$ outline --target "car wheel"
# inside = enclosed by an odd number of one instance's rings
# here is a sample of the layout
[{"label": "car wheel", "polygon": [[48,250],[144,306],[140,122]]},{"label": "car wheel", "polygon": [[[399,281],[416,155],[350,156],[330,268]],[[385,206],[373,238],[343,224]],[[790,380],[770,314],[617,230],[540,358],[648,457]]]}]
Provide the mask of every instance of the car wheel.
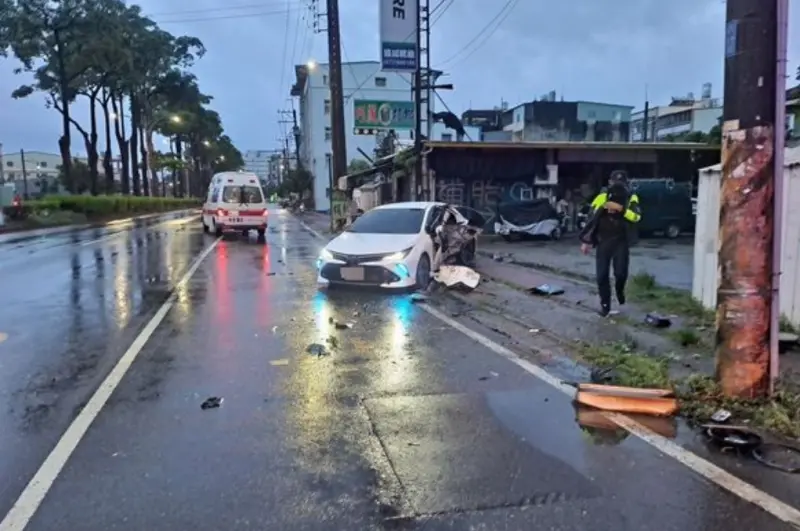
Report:
[{"label": "car wheel", "polygon": [[204,234],[205,233],[209,233],[210,231],[209,227],[208,226],[205,222],[204,218],[201,217],[201,220]]},{"label": "car wheel", "polygon": [[557,227],[551,232],[550,236],[552,240],[560,240],[560,239],[562,235],[562,231],[560,227]]},{"label": "car wheel", "polygon": [[676,224],[672,223],[666,228],[665,233],[668,238],[673,239],[677,238],[681,233],[681,227]]},{"label": "car wheel", "polygon": [[258,238],[262,239],[265,237],[266,229],[257,229],[257,234]]},{"label": "car wheel", "polygon": [[431,265],[430,260],[427,254],[423,254],[420,258],[416,269],[415,280],[415,287],[420,290],[426,289],[430,283],[431,277]]},{"label": "car wheel", "polygon": [[212,218],[212,222],[211,229],[215,235],[215,236],[220,237],[223,235],[222,227],[221,229],[216,223],[215,219]]}]

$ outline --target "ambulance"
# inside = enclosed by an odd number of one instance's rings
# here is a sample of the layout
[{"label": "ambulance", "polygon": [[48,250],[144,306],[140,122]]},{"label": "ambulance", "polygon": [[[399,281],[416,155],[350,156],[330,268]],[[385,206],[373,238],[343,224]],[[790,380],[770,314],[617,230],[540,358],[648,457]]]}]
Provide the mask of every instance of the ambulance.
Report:
[{"label": "ambulance", "polygon": [[204,231],[220,236],[225,232],[239,231],[246,236],[251,230],[255,230],[260,238],[264,237],[268,224],[268,207],[257,175],[247,172],[222,172],[214,175],[211,181],[203,208],[202,221]]}]

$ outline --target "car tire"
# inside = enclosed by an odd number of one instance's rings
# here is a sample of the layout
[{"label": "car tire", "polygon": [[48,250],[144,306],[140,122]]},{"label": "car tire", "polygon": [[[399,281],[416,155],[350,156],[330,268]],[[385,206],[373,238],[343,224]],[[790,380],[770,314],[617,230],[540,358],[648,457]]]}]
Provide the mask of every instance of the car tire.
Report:
[{"label": "car tire", "polygon": [[462,249],[459,257],[462,264],[468,267],[474,268],[476,264],[476,242],[472,241]]},{"label": "car tire", "polygon": [[560,227],[556,227],[550,234],[550,238],[555,241],[560,240],[562,235],[562,231]]},{"label": "car tire", "polygon": [[211,229],[216,237],[220,237],[224,234],[221,228],[217,226],[215,219],[212,218],[212,222]]},{"label": "car tire", "polygon": [[667,238],[671,239],[675,239],[679,237],[681,233],[681,229],[679,225],[673,223],[669,224],[665,230],[665,234]]},{"label": "car tire", "polygon": [[262,239],[264,238],[266,233],[266,229],[257,229],[257,236]]},{"label": "car tire", "polygon": [[207,234],[208,233],[211,231],[203,218],[201,218],[202,225],[203,229],[203,232]]},{"label": "car tire", "polygon": [[419,290],[427,289],[431,280],[431,264],[430,259],[427,253],[423,253],[418,262],[415,274],[415,288]]}]

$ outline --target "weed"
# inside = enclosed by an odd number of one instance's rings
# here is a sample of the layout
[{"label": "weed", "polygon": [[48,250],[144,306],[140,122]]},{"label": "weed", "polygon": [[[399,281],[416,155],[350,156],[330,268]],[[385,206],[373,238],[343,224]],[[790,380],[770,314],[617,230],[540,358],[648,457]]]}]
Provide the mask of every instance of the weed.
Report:
[{"label": "weed", "polygon": [[667,388],[671,386],[669,376],[669,359],[637,352],[636,346],[625,342],[618,342],[599,345],[587,345],[582,354],[583,359],[592,366],[605,369],[609,368],[614,370],[614,384],[632,387],[646,387]]},{"label": "weed", "polygon": [[683,328],[669,332],[670,337],[677,343],[683,347],[696,346],[703,342],[703,339],[699,333],[693,328]]},{"label": "weed", "polygon": [[681,403],[681,413],[687,418],[701,422],[708,422],[712,414],[720,409],[728,410],[738,422],[746,421],[752,425],[782,435],[800,439],[800,393],[782,384],[778,384],[772,397],[763,399],[740,399],[727,397],[722,394],[719,384],[711,377],[703,375],[695,375],[688,378],[680,387],[679,396]]},{"label": "weed", "polygon": [[690,318],[694,320],[699,324],[710,324],[714,319],[714,313],[703,307],[701,303],[694,299],[690,292],[659,285],[653,275],[646,273],[640,273],[631,278],[629,286],[629,295],[632,301],[637,302],[651,310],[667,314],[672,314]]}]

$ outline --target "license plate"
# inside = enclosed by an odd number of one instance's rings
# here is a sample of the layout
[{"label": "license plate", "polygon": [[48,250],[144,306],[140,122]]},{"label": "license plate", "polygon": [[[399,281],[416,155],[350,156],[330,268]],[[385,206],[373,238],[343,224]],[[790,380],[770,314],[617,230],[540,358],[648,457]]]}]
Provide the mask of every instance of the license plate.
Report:
[{"label": "license plate", "polygon": [[344,267],[340,269],[340,274],[343,280],[348,281],[364,281],[365,277],[365,272],[363,267]]},{"label": "license plate", "polygon": [[242,218],[236,217],[229,217],[229,222],[232,223],[240,223],[243,221]]}]

